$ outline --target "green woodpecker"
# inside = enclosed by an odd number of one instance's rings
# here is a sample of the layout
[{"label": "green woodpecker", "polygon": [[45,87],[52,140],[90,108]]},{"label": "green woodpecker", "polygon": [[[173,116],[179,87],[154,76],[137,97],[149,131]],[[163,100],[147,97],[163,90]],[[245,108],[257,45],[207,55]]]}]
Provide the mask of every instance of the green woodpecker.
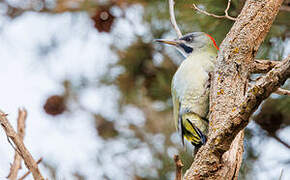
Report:
[{"label": "green woodpecker", "polygon": [[186,58],[181,64],[175,74],[172,80],[171,88],[173,103],[174,118],[176,127],[181,137],[182,143],[184,147],[184,138],[191,142],[191,144],[198,148],[206,142],[206,137],[208,129],[208,123],[209,95],[210,72],[214,71],[218,47],[211,36],[203,32],[192,32],[194,33],[187,34],[176,40],[168,40],[158,39],[157,42],[159,42],[175,46]]}]

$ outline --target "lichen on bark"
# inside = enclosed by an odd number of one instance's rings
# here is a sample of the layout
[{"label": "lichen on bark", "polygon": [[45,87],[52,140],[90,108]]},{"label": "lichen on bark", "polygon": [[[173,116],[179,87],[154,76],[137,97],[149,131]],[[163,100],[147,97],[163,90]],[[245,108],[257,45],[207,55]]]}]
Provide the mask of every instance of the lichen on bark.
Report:
[{"label": "lichen on bark", "polygon": [[[262,78],[264,82],[258,81],[256,90],[252,88],[252,92],[248,91],[248,85],[249,77],[254,59],[260,45],[264,39],[272,24],[278,12],[283,0],[247,0],[241,12],[233,26],[220,46],[220,50],[217,59],[217,64],[211,86],[210,124],[207,144],[200,148],[191,167],[185,174],[184,179],[188,180],[197,179],[237,179],[240,165],[242,161],[243,139],[243,130],[248,123],[251,115],[265,98],[266,98],[280,86],[287,78],[287,73],[283,67],[278,65]],[[270,83],[264,83],[271,81],[266,77],[271,75],[274,80]],[[217,93],[222,88],[224,93]],[[283,63],[287,64],[286,59]],[[253,91],[257,92],[254,96]]]}]

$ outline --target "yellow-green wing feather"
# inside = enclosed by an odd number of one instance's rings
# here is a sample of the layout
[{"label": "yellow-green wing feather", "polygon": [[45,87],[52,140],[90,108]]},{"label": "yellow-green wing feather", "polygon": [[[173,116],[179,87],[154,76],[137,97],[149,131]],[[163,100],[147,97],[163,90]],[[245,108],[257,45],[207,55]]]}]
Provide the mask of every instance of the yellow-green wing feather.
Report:
[{"label": "yellow-green wing feather", "polygon": [[172,94],[173,108],[173,112],[175,125],[177,130],[178,130],[178,121],[179,117],[178,117],[179,115],[180,103],[175,90],[176,89],[172,88]]}]

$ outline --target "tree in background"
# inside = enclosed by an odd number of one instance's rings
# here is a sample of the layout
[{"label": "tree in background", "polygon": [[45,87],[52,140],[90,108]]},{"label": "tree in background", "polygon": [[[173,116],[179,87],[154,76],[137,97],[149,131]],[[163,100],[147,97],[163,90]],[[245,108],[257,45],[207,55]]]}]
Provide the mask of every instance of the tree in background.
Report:
[{"label": "tree in background", "polygon": [[[153,159],[151,165],[143,169],[138,168],[137,162],[130,162],[134,171],[133,175],[135,179],[166,179],[171,178],[175,167],[171,156],[178,151],[185,166],[184,170],[188,169],[192,163],[191,151],[180,149],[178,142],[174,138],[174,127],[172,119],[170,89],[171,79],[181,59],[179,55],[160,46],[152,43],[152,39],[166,36],[172,32],[169,20],[169,13],[166,1],[142,0],[96,1],[76,1],[64,0],[52,2],[48,1],[32,1],[21,5],[8,2],[2,2],[7,8],[6,15],[10,17],[12,21],[27,11],[34,11],[52,14],[68,12],[77,12],[84,11],[90,15],[96,29],[100,32],[106,33],[113,38],[118,38],[112,32],[116,21],[122,18],[130,22],[130,18],[126,16],[126,11],[135,4],[144,7],[143,23],[147,25],[148,31],[143,34],[134,33],[136,38],[127,48],[120,48],[119,43],[112,45],[112,52],[118,56],[118,61],[112,65],[106,74],[96,83],[85,76],[79,77],[78,81],[68,78],[61,82],[65,90],[63,94],[59,94],[48,97],[44,108],[47,113],[53,115],[64,113],[71,113],[72,104],[81,110],[86,112],[95,118],[95,125],[98,135],[106,141],[111,142],[126,140],[127,151],[122,154],[129,153],[135,149],[145,147],[149,149]],[[218,19],[198,13],[192,9],[192,3],[196,3],[199,7],[216,14],[223,14],[228,2],[210,0],[206,1],[190,1],[183,0],[175,2],[176,16],[183,32],[204,31],[216,38],[219,45],[235,22],[228,19]],[[133,107],[142,111],[146,119],[143,125],[131,123],[123,129],[118,128],[118,118],[111,119],[104,115],[90,110],[80,102],[80,94],[83,89],[99,86],[116,87],[121,94],[118,104],[118,112],[123,113],[128,107]],[[254,120],[265,130],[263,136],[272,136],[286,145],[288,144],[278,137],[277,132],[288,126],[289,116],[289,97],[280,96],[269,98],[263,105],[260,111],[254,116]],[[285,1],[282,8],[257,54],[256,58],[265,59],[281,60],[283,55],[283,44],[289,36],[289,22],[287,18],[289,14],[289,2]],[[235,17],[240,14],[245,2],[244,0],[234,0],[229,10],[230,16]],[[249,146],[245,150],[245,161],[254,162],[258,157],[257,148]],[[54,49],[60,42],[52,41],[51,45],[44,47],[39,47],[39,53],[43,56],[54,53]],[[240,178],[249,178],[252,164],[246,163],[241,168]],[[245,137],[249,143],[254,133],[252,129],[247,129]],[[45,160],[43,163],[54,173],[58,170]],[[113,71],[117,68],[123,69],[118,75],[113,76]],[[225,88],[224,93],[220,92],[219,99],[229,93]],[[235,54],[241,53],[243,49],[238,46]],[[96,155],[100,157],[107,152],[103,151]],[[105,174],[103,179],[109,179],[111,175]],[[121,13],[115,14],[114,9],[118,9]],[[244,63],[236,65],[239,68],[243,67]],[[83,177],[76,172],[76,177]],[[151,172],[155,170],[156,176]],[[243,73],[243,80],[246,80]],[[257,78],[254,74],[252,78]]]}]

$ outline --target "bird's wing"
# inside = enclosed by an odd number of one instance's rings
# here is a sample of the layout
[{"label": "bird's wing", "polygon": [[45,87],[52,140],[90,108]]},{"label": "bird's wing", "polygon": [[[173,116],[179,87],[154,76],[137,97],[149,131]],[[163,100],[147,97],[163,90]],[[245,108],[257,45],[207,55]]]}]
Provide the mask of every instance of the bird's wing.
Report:
[{"label": "bird's wing", "polygon": [[176,128],[177,129],[182,141],[182,145],[184,146],[184,136],[182,120],[182,116],[180,116],[180,102],[175,89],[173,88],[171,89],[172,93],[173,108],[174,120]]},{"label": "bird's wing", "polygon": [[176,89],[172,88],[172,94],[173,110],[174,120],[176,128],[177,129],[179,129],[178,124],[178,120],[179,116],[178,118],[179,115],[180,103],[175,90]]}]

